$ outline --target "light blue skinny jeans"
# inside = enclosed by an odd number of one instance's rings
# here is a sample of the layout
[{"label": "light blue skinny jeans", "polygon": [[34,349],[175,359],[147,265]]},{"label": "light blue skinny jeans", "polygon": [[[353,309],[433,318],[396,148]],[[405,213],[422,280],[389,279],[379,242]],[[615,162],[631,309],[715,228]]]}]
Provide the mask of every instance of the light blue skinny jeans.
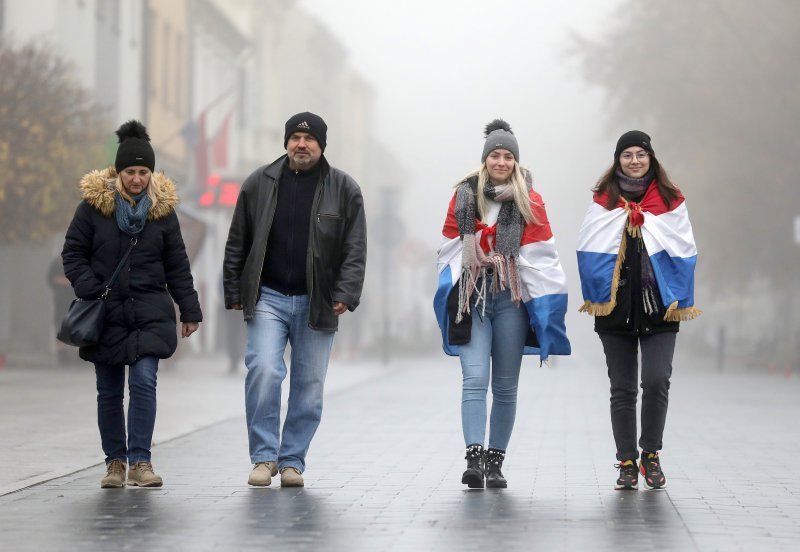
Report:
[{"label": "light blue skinny jeans", "polygon": [[516,306],[512,300],[509,289],[498,293],[487,292],[485,313],[482,306],[472,309],[472,325],[470,343],[458,346],[463,378],[461,411],[464,439],[467,446],[475,444],[485,445],[487,413],[487,394],[490,382],[492,389],[492,403],[490,423],[489,447],[506,451],[515,421],[517,393],[522,356],[530,321],[524,305]]},{"label": "light blue skinny jeans", "polygon": [[[335,333],[315,330],[308,327],[309,301],[308,295],[288,296],[263,286],[254,316],[247,324],[245,399],[250,458],[252,463],[277,461],[279,469],[293,467],[302,473],[305,468],[305,458],[311,442],[321,420],[324,384],[331,350]],[[288,370],[283,357],[287,344],[291,345],[289,397],[282,435],[280,431],[281,389]]]}]

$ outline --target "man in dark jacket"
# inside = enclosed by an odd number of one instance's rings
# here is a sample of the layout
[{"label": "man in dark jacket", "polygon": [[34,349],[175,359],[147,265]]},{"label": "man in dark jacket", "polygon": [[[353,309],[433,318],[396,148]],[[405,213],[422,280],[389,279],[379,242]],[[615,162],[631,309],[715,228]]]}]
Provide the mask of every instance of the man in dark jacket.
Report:
[{"label": "man in dark jacket", "polygon": [[[247,323],[246,380],[246,410],[250,456],[254,467],[247,482],[252,485],[265,487],[280,470],[282,486],[303,486],[306,453],[321,418],[324,381],[338,317],[359,305],[366,262],[366,227],[361,190],[349,175],[329,165],[323,154],[326,144],[327,126],[320,116],[306,112],[294,115],[286,122],[284,141],[287,154],[256,170],[243,183],[230,227],[223,267],[223,280],[226,309],[242,310]],[[291,343],[290,386],[287,412],[281,435],[280,420],[281,385],[288,371],[283,359],[287,341]]]}]

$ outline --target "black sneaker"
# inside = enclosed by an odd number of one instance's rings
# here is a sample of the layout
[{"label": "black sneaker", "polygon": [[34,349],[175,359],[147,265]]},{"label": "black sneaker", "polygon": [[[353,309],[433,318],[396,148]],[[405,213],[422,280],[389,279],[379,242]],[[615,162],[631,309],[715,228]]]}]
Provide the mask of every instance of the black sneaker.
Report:
[{"label": "black sneaker", "polygon": [[619,476],[616,481],[614,489],[617,490],[638,490],[638,468],[635,460],[627,460],[614,465],[614,467],[619,469]]},{"label": "black sneaker", "polygon": [[666,488],[667,482],[661,468],[658,453],[654,453],[642,451],[640,466],[640,470],[643,477],[644,484],[647,489],[653,490]]}]

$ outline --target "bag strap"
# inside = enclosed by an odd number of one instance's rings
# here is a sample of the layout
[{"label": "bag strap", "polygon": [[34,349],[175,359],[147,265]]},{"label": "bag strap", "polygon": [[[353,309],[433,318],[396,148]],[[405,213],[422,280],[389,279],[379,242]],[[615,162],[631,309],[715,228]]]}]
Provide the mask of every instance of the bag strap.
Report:
[{"label": "bag strap", "polygon": [[101,298],[105,300],[109,293],[119,274],[125,262],[129,256],[133,248],[138,242],[138,236],[130,238],[130,243],[128,248],[121,259],[116,267],[114,272],[111,278],[106,286]]}]

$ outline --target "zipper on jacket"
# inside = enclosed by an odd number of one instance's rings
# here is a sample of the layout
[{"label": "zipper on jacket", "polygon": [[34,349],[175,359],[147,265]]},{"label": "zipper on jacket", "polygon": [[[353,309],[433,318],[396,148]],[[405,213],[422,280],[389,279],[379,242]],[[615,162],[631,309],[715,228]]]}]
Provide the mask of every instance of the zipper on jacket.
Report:
[{"label": "zipper on jacket", "polygon": [[[309,302],[309,318],[307,322],[311,328],[311,316],[313,305],[314,279],[314,257],[313,253],[317,240],[317,226],[314,222],[314,218],[312,214],[310,225],[309,244],[307,251],[307,259],[310,266],[310,272],[307,266],[307,283]],[[320,223],[319,205],[321,201],[323,184],[325,179],[330,175],[330,169],[327,174],[323,173],[320,177],[312,206],[312,213],[316,213],[317,223]]]},{"label": "zipper on jacket", "polygon": [[294,179],[291,184],[290,197],[290,210],[291,212],[289,228],[290,226],[290,233],[287,250],[287,264],[286,283],[291,282],[292,257],[294,238],[294,225],[295,217],[297,214],[296,210],[297,180],[297,175],[299,171],[295,171],[294,175]]},{"label": "zipper on jacket", "polygon": [[[263,268],[266,255],[266,251],[269,232],[274,221],[274,217],[277,206],[277,187],[279,183],[279,178],[274,181],[276,183],[274,192],[275,194],[275,200],[271,207],[271,211],[269,215],[270,219],[270,226],[264,248],[260,253],[261,257],[259,264],[259,281],[255,288],[255,292],[253,296],[253,300],[252,302],[254,310],[256,302],[257,303],[259,291],[261,286],[260,281],[262,271],[263,273]],[[243,311],[247,305],[242,303]]]}]

